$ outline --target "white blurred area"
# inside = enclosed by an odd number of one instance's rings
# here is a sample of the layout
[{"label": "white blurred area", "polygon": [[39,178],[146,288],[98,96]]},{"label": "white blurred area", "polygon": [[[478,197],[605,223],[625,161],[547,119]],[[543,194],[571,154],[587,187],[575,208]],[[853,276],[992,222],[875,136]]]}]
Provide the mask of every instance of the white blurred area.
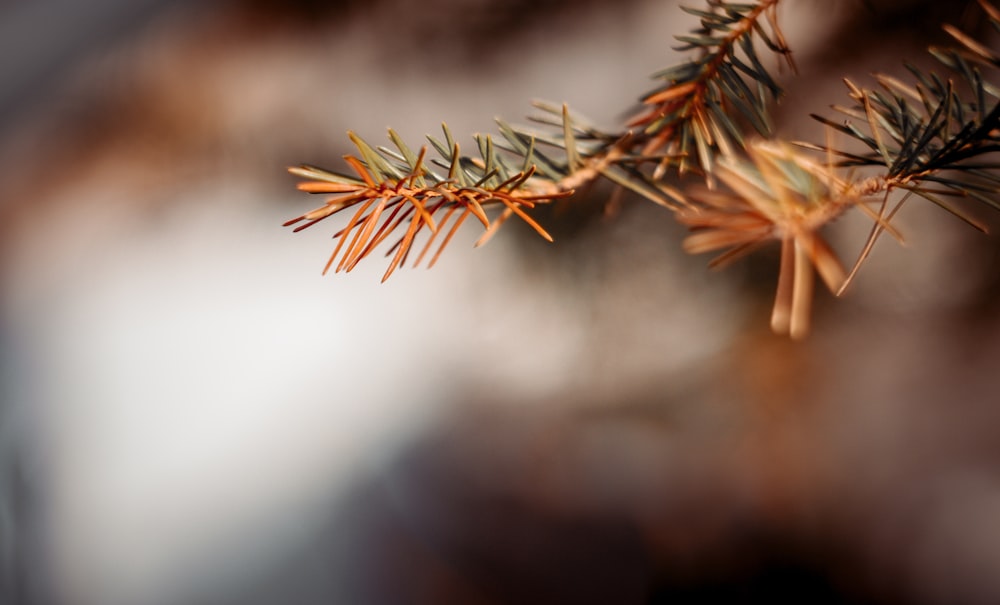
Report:
[{"label": "white blurred area", "polygon": [[[348,128],[380,144],[389,125],[415,145],[445,119],[456,133],[492,131],[495,114],[519,122],[534,97],[565,102],[601,123],[612,124],[649,85],[646,75],[676,60],[669,36],[691,27],[672,2],[585,3],[540,14],[549,24],[513,30],[531,3],[445,0],[426,2],[302,2],[293,15],[276,2],[147,3],[144,11],[67,54],[49,79],[24,80],[34,96],[8,111],[0,144],[0,304],[5,386],[0,433],[27,496],[4,505],[0,519],[15,598],[57,605],[196,605],[256,580],[323,525],[331,509],[427,433],[469,414],[462,407],[477,398],[501,405],[504,420],[461,435],[455,463],[507,472],[554,510],[607,509],[635,517],[653,545],[687,556],[688,546],[649,529],[680,500],[674,486],[713,482],[709,496],[751,508],[772,523],[832,533],[880,527],[851,551],[893,579],[919,576],[931,602],[947,602],[953,588],[935,557],[947,551],[972,603],[1000,595],[987,563],[1000,559],[995,539],[970,540],[982,526],[996,535],[1000,486],[991,452],[974,469],[957,453],[970,428],[976,444],[992,435],[990,340],[971,346],[969,334],[996,334],[996,322],[961,323],[967,301],[982,294],[991,256],[982,241],[959,273],[951,260],[965,254],[974,235],[919,207],[904,216],[904,228],[920,233],[906,250],[884,241],[847,300],[821,299],[815,340],[794,346],[765,331],[770,281],[741,264],[722,276],[679,254],[681,231],[666,212],[634,201],[615,219],[593,219],[553,245],[542,245],[518,224],[505,227],[486,247],[474,250],[475,227],[460,233],[433,270],[401,270],[379,285],[385,262],[374,256],[349,275],[319,275],[332,246],[333,219],[294,235],[280,223],[322,202],[297,192],[283,167],[303,161],[341,170]],[[805,66],[802,83],[839,94],[839,75],[808,69],[810,57],[823,66],[822,39],[801,3],[785,27]],[[631,417],[636,406],[672,400],[668,422],[596,425],[580,436],[571,421],[580,411]],[[935,477],[944,491],[894,496],[937,451],[958,461]],[[972,412],[953,420],[944,407],[959,384]],[[564,468],[547,457],[554,446],[596,469]],[[448,39],[449,27],[484,31],[476,43]],[[611,467],[602,455],[622,454],[629,467]],[[912,557],[880,550],[915,544]],[[857,499],[838,506],[831,503],[854,489]],[[908,428],[929,440],[914,449]],[[898,509],[911,517],[886,529]],[[542,430],[517,432],[537,419]],[[972,495],[950,504],[949,492]]]}]

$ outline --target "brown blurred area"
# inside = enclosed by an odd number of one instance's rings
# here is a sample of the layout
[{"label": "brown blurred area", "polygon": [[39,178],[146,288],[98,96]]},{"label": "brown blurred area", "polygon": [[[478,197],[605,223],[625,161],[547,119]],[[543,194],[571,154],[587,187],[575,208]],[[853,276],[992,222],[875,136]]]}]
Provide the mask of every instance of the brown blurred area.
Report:
[{"label": "brown blurred area", "polygon": [[[332,241],[322,225],[294,236],[279,225],[317,202],[299,195],[283,167],[306,162],[339,169],[349,129],[380,143],[389,125],[415,144],[445,119],[456,133],[490,132],[495,115],[518,121],[534,97],[563,102],[612,126],[650,86],[646,75],[678,59],[669,39],[692,25],[672,1],[523,0],[102,2],[42,1],[0,5],[0,76],[0,355],[0,603],[62,605],[286,604],[799,603],[939,604],[1000,602],[1000,349],[998,240],[974,232],[937,209],[912,204],[900,216],[906,247],[885,238],[844,298],[819,294],[812,337],[792,343],[766,330],[777,257],[768,251],[717,274],[679,250],[683,231],[662,208],[630,198],[608,213],[606,186],[537,213],[554,245],[513,224],[482,249],[471,250],[474,232],[454,243],[433,271],[404,271],[379,287],[380,259],[350,275],[319,276]],[[825,3],[788,3],[783,24],[800,66],[777,113],[779,132],[796,140],[822,136],[807,114],[845,101],[842,76],[865,82],[872,70],[903,74],[902,61],[927,64],[923,46],[946,42],[939,23],[957,23],[995,44],[971,3],[906,0]],[[835,226],[834,239],[847,260],[861,247],[869,225],[850,217]]]}]

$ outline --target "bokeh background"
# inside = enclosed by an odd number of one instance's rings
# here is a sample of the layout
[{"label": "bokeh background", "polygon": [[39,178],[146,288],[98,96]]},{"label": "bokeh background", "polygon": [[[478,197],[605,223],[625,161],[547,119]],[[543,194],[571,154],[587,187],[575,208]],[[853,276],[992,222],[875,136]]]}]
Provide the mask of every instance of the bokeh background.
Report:
[{"label": "bokeh background", "polygon": [[[415,146],[444,119],[456,133],[492,132],[494,115],[518,122],[536,98],[564,102],[600,123],[615,126],[651,86],[647,75],[680,59],[670,38],[695,25],[673,2],[660,0],[340,0],[92,0],[7,0],[0,13],[0,603],[50,605],[653,603],[1000,603],[1000,348],[998,239],[980,235],[937,210],[912,203],[900,217],[905,247],[885,238],[845,298],[819,294],[813,337],[796,344],[770,334],[766,324],[777,266],[772,250],[717,274],[680,252],[681,229],[666,211],[635,198],[610,207],[604,185],[537,214],[557,240],[549,245],[513,221],[486,247],[472,250],[476,229],[462,233],[433,270],[399,271],[383,286],[378,258],[347,275],[319,276],[332,244],[325,225],[294,235],[279,225],[318,202],[298,192],[284,167],[304,162],[340,169],[349,129],[378,142],[391,125]],[[925,45],[946,42],[938,27],[946,20],[995,43],[973,2],[800,0],[783,7],[783,24],[800,68],[775,116],[782,136],[815,140],[824,135],[808,114],[845,101],[843,75],[869,85],[872,71],[903,74],[902,61],[926,65]],[[843,219],[832,236],[849,260],[868,233],[863,220]]]}]

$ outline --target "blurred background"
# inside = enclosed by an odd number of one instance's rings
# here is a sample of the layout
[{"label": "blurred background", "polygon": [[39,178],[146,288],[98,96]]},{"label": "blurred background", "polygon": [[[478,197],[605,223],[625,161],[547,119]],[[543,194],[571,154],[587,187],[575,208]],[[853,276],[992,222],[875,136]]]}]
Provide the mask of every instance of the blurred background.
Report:
[{"label": "blurred background", "polygon": [[[304,162],[341,170],[349,128],[374,143],[392,126],[414,146],[446,120],[455,133],[492,132],[494,115],[518,122],[536,98],[561,102],[613,128],[652,85],[647,75],[680,59],[670,39],[695,25],[673,2],[659,0],[339,0],[92,0],[7,0],[0,10],[0,603],[37,605],[367,604],[426,603],[1000,603],[1000,348],[998,244],[934,209],[912,204],[899,217],[907,246],[884,239],[845,298],[818,294],[814,336],[799,344],[769,334],[767,322],[778,262],[770,250],[719,273],[679,251],[684,232],[663,209],[633,198],[609,209],[605,186],[536,214],[557,241],[550,245],[513,221],[480,250],[471,224],[432,271],[400,271],[380,286],[384,265],[375,257],[349,275],[319,276],[332,244],[327,223],[293,236],[281,223],[315,206],[283,169]],[[944,20],[995,43],[973,2],[805,0],[783,5],[782,22],[800,68],[776,117],[781,136],[817,141],[823,133],[807,115],[847,101],[842,76],[871,85],[871,71],[903,74],[903,60],[921,65]],[[855,216],[838,223],[832,237],[850,263],[868,231]]]}]

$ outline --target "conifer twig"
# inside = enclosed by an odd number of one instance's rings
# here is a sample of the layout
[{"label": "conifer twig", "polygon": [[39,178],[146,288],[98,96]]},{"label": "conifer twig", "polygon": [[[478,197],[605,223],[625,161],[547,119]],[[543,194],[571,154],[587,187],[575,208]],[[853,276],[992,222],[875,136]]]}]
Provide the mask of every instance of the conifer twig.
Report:
[{"label": "conifer twig", "polygon": [[677,219],[694,231],[683,242],[684,251],[694,254],[722,250],[727,250],[711,263],[715,266],[726,264],[773,240],[781,242],[781,263],[777,293],[772,313],[771,327],[779,333],[802,339],[808,332],[812,293],[812,275],[814,267],[831,292],[838,292],[846,279],[845,269],[820,232],[823,227],[859,202],[850,183],[837,177],[833,167],[819,164],[787,144],[765,141],[756,141],[747,146],[748,160],[731,157],[721,157],[715,173],[730,192],[708,190],[692,196],[695,206],[678,213]]},{"label": "conifer twig", "polygon": [[690,35],[676,37],[684,45],[677,50],[699,50],[699,56],[657,73],[654,77],[663,80],[665,84],[642,98],[647,110],[631,120],[630,126],[642,128],[641,151],[643,155],[663,154],[655,174],[662,176],[669,165],[676,164],[682,174],[695,165],[710,177],[717,155],[731,155],[735,146],[744,146],[743,130],[733,118],[741,114],[760,136],[770,136],[772,129],[767,105],[770,100],[780,97],[781,88],[759,58],[753,41],[758,38],[770,50],[782,57],[794,72],[795,66],[791,52],[778,25],[776,10],[780,0],[764,0],[750,4],[740,4],[717,0],[708,0],[708,10],[681,9],[700,18],[701,28]]},{"label": "conifer twig", "polygon": [[[984,232],[986,227],[958,203],[964,199],[1000,211],[1000,163],[993,154],[1000,151],[1000,90],[983,73],[1000,67],[1000,54],[952,26],[944,28],[958,46],[929,49],[945,71],[943,75],[909,66],[910,80],[880,73],[870,89],[844,78],[853,106],[832,106],[845,120],[813,115],[831,131],[845,135],[858,148],[772,140],[768,105],[779,98],[782,90],[757,53],[760,43],[794,71],[795,63],[777,20],[778,0],[738,3],[727,0],[704,0],[704,9],[683,8],[699,18],[700,28],[676,38],[697,56],[656,74],[663,84],[643,98],[644,109],[618,132],[601,130],[563,105],[536,102],[538,128],[517,126],[498,120],[499,137],[475,136],[474,155],[464,155],[446,126],[443,141],[432,137],[415,153],[390,129],[391,147],[375,147],[350,133],[358,154],[344,157],[352,173],[348,175],[302,165],[289,170],[306,180],[299,189],[329,196],[325,204],[286,223],[300,230],[352,208],[352,215],[335,236],[337,244],[324,270],[349,271],[395,233],[402,232],[388,248],[390,263],[383,280],[408,260],[418,238],[427,234],[413,265],[420,265],[435,245],[431,266],[470,216],[485,229],[476,245],[486,243],[506,221],[515,215],[546,239],[552,238],[529,214],[532,207],[566,197],[601,177],[667,208],[692,230],[682,244],[687,253],[719,252],[709,265],[720,268],[772,241],[780,244],[781,258],[771,325],[776,332],[800,339],[809,332],[814,272],[834,294],[842,294],[871,253],[882,232],[903,240],[893,221],[908,199],[924,198]],[[848,272],[822,233],[827,225],[854,208],[868,216],[873,224],[858,258]],[[668,171],[701,173],[706,181],[700,190],[684,193],[667,181]],[[977,0],[992,26],[1000,32],[1000,11],[986,0]],[[865,175],[837,173],[842,167],[867,169]],[[825,154],[825,163],[813,158],[816,151]]]},{"label": "conifer twig", "polygon": [[[444,126],[445,143],[430,137],[430,141],[444,159],[436,162],[446,173],[437,173],[425,162],[427,146],[415,153],[390,129],[389,136],[396,149],[374,148],[354,134],[349,133],[361,157],[345,156],[345,160],[354,172],[353,177],[305,165],[288,169],[294,174],[309,180],[299,184],[299,189],[310,193],[333,194],[323,205],[283,224],[288,226],[306,221],[295,228],[296,233],[348,208],[356,209],[347,225],[334,235],[338,242],[324,269],[324,274],[336,263],[335,272],[351,270],[402,225],[406,225],[404,235],[390,247],[388,254],[395,253],[383,278],[383,282],[406,260],[418,234],[426,229],[432,233],[414,264],[419,264],[451,217],[455,219],[429,264],[433,265],[461,225],[470,216],[476,217],[486,231],[479,243],[484,243],[503,222],[512,215],[518,216],[544,238],[551,241],[551,236],[524,211],[536,205],[571,195],[573,191],[536,178],[537,165],[529,161],[545,159],[530,148],[524,155],[524,166],[518,170],[496,153],[491,138],[477,137],[481,158],[463,157],[449,130]],[[490,207],[503,207],[500,216],[492,222],[485,211]],[[438,223],[434,218],[435,214],[444,214]]]}]

